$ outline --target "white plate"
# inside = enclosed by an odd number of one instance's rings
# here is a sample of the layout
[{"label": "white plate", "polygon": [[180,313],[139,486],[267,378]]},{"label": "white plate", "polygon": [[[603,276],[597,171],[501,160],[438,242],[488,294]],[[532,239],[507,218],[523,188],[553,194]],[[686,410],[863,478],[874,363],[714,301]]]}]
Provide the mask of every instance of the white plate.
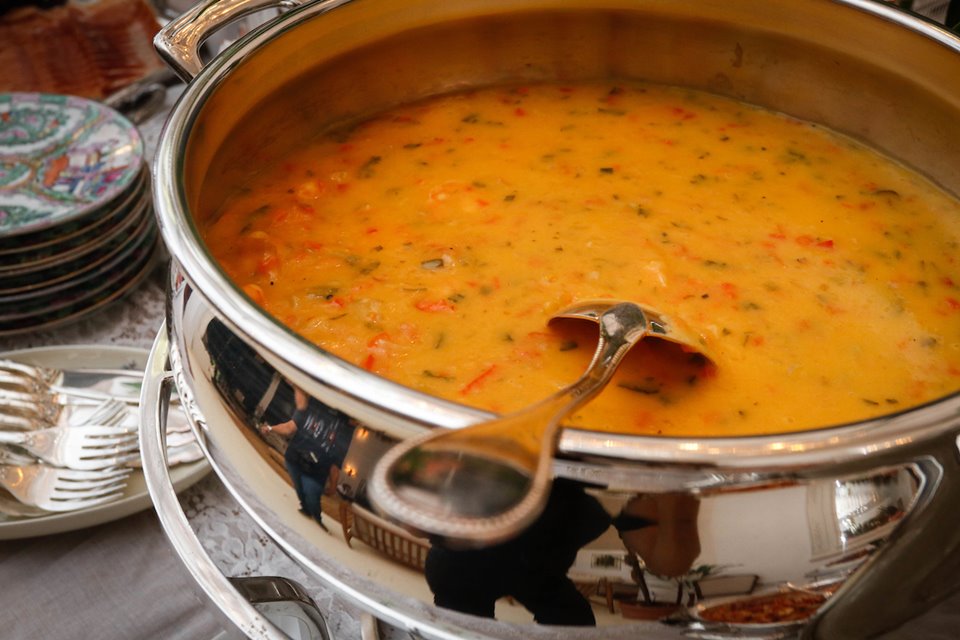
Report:
[{"label": "white plate", "polygon": [[[0,520],[0,540],[35,537],[79,529],[113,521],[152,507],[141,470],[135,470],[131,475],[122,497],[115,501],[84,510],[64,513],[56,513],[33,518]],[[74,369],[85,368],[131,368],[142,370],[145,366],[149,354],[147,350],[128,347],[100,345],[83,345],[79,346],[57,346],[18,350],[0,353],[0,357],[35,365]],[[196,483],[210,471],[210,465],[204,459],[196,462],[170,468],[173,485],[178,492]]]}]

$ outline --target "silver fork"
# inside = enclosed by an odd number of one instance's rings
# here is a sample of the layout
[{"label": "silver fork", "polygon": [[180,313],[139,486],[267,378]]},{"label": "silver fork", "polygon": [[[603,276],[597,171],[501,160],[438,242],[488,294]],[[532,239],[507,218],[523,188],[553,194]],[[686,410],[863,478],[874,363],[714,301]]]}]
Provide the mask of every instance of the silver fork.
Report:
[{"label": "silver fork", "polygon": [[94,368],[64,369],[28,364],[6,358],[0,358],[0,371],[16,372],[33,378],[51,383],[58,383],[68,378],[70,374],[79,373],[86,375],[96,375],[116,378],[125,377],[142,380],[143,376],[143,371],[137,369],[101,368]]},{"label": "silver fork", "polygon": [[49,464],[77,470],[89,470],[113,467],[127,460],[123,455],[138,450],[138,440],[136,431],[121,427],[99,426],[82,426],[78,427],[53,428],[19,432],[10,432],[0,431],[0,444],[16,445]]},{"label": "silver fork", "polygon": [[109,423],[121,414],[125,414],[127,407],[125,403],[112,399],[101,401],[86,400],[82,404],[72,403],[64,405],[57,403],[56,397],[25,397],[21,394],[0,389],[0,429],[32,430],[60,426],[67,426],[85,423]]},{"label": "silver fork", "polygon": [[[12,498],[8,497],[9,493],[0,488],[0,515],[5,516],[11,516],[17,518],[28,518],[37,517],[50,514],[50,512],[34,506],[24,504]],[[0,517],[0,523],[5,519]]]},{"label": "silver fork", "polygon": [[133,430],[138,430],[138,425],[124,425],[130,413],[128,404],[113,398],[102,403],[94,410],[88,414],[82,416],[82,420],[75,421],[71,426],[76,426],[97,425],[123,427]]},{"label": "silver fork", "polygon": [[[24,504],[13,498],[11,494],[0,487],[0,516],[7,516],[18,518],[36,517],[50,514],[49,512],[38,507]],[[25,465],[33,464],[35,460],[27,456],[0,448],[0,464]],[[4,518],[0,517],[0,523]]]},{"label": "silver fork", "polygon": [[22,503],[51,511],[61,512],[87,508],[112,501],[121,497],[130,469],[111,469],[95,471],[84,471],[51,467],[39,464],[32,465],[0,465],[0,484]]},{"label": "silver fork", "polygon": [[0,402],[4,415],[13,418],[21,418],[25,420],[38,421],[48,424],[54,423],[67,410],[73,411],[75,407],[86,407],[98,405],[100,401],[88,399],[78,399],[66,398],[58,394],[36,394],[0,388]]},{"label": "silver fork", "polygon": [[143,374],[141,371],[121,369],[87,369],[65,370],[29,365],[6,359],[0,359],[0,387],[38,394],[58,393],[69,397],[99,400],[110,398],[116,398],[129,403],[138,403]]}]

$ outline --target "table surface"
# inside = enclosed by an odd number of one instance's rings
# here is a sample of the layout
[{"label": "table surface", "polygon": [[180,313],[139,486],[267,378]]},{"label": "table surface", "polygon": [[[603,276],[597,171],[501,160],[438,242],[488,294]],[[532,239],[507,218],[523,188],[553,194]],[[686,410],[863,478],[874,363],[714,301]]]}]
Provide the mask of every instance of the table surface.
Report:
[{"label": "table surface", "polygon": [[[82,530],[0,544],[0,637],[7,639],[99,638],[103,640],[141,638],[200,639],[217,637],[223,629],[221,623],[198,593],[199,589],[167,541],[152,509],[117,521]],[[208,554],[226,576],[279,575],[298,581],[314,596],[335,640],[353,640],[360,637],[359,611],[294,563],[253,523],[213,473],[180,494],[182,507]],[[162,263],[142,284],[122,300],[78,322],[51,330],[0,339],[0,351],[51,345],[98,344],[150,348],[163,320],[167,268]],[[882,640],[952,640],[960,636],[960,594],[904,628],[884,636]],[[162,114],[140,125],[148,150],[154,150],[163,120]],[[407,637],[406,633],[381,625],[383,637]],[[177,91],[172,91],[167,103],[171,105]]]}]

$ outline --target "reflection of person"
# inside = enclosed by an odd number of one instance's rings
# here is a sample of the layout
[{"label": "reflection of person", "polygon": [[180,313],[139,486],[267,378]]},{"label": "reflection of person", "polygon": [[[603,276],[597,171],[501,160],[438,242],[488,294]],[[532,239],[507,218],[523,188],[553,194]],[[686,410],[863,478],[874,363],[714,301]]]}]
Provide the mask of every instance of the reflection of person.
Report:
[{"label": "reflection of person", "polygon": [[436,605],[474,615],[493,618],[496,600],[509,595],[533,613],[535,621],[542,624],[590,626],[596,624],[591,606],[567,575],[580,548],[603,533],[610,526],[610,517],[597,500],[584,492],[581,486],[571,481],[559,479],[554,484],[545,511],[531,526],[517,537],[501,544],[479,549],[450,549],[437,540],[433,543],[426,559],[425,574]]},{"label": "reflection of person", "polygon": [[645,569],[660,577],[673,578],[681,576],[688,572],[701,551],[697,522],[700,501],[696,496],[685,493],[665,493],[661,494],[640,494],[630,499],[612,521],[627,549],[638,556],[643,562]]},{"label": "reflection of person", "polygon": [[263,435],[274,432],[288,439],[288,446],[284,454],[285,466],[292,481],[301,506],[301,512],[313,518],[322,526],[321,500],[332,475],[332,486],[336,485],[336,479],[343,456],[343,441],[349,442],[354,427],[345,415],[326,406],[308,395],[298,388],[294,387],[295,410],[290,420],[279,424],[262,426],[260,430]]}]

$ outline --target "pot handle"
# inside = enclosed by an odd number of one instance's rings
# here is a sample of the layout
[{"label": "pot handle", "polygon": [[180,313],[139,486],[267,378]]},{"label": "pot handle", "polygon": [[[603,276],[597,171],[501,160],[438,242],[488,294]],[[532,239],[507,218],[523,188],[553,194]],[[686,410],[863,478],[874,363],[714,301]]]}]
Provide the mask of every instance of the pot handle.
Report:
[{"label": "pot handle", "polygon": [[316,604],[300,584],[283,577],[265,576],[230,577],[230,584],[258,610],[274,622],[293,640],[331,640],[325,620],[317,608]]},{"label": "pot handle", "polygon": [[204,41],[216,31],[234,21],[256,12],[268,9],[288,9],[298,7],[305,0],[209,0],[195,6],[170,22],[161,29],[154,38],[154,45],[161,57],[187,83],[200,72],[204,65],[200,55],[200,48]]},{"label": "pot handle", "polygon": [[[960,589],[960,529],[957,525],[956,507],[960,502],[960,436],[955,431],[945,434],[931,445],[932,450],[913,461],[914,468],[923,478],[926,486],[919,497],[919,502],[910,512],[898,530],[858,576],[851,577],[842,587],[843,597],[835,596],[822,613],[805,629],[804,640],[852,637],[873,637],[923,613]],[[896,606],[884,607],[883,603],[896,602]]]},{"label": "pot handle", "polygon": [[165,322],[158,334],[148,358],[141,387],[139,440],[144,478],[162,528],[184,564],[211,603],[217,607],[221,619],[230,627],[217,638],[254,638],[260,640],[331,640],[324,618],[313,601],[298,583],[283,578],[227,579],[208,556],[181,508],[168,469],[166,457],[166,415],[173,378],[166,365],[169,349]]}]

